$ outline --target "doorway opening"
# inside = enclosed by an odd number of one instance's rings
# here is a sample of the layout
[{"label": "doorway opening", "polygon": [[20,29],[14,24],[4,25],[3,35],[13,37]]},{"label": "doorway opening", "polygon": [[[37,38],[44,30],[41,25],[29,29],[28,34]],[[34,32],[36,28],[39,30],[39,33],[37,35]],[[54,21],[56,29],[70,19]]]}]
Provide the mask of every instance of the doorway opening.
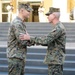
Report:
[{"label": "doorway opening", "polygon": [[32,22],[39,22],[38,10],[38,9],[40,5],[32,5],[33,10],[32,15]]}]

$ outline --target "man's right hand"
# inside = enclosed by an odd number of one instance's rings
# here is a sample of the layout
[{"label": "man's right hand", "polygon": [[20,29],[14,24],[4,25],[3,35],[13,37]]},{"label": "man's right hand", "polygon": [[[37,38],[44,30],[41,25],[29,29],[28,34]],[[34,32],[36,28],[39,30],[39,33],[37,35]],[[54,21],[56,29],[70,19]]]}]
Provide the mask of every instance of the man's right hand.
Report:
[{"label": "man's right hand", "polygon": [[22,40],[30,40],[30,36],[27,32],[26,34],[23,34],[19,35],[19,39]]}]

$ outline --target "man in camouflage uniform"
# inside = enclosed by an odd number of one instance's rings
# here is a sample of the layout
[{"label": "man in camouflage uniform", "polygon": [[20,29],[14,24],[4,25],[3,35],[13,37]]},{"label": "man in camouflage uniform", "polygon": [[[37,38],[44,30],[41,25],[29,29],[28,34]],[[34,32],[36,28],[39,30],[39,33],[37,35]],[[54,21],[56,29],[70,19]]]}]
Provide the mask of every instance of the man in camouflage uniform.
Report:
[{"label": "man in camouflage uniform", "polygon": [[29,40],[25,40],[23,41],[19,39],[19,35],[22,34],[26,34],[27,33],[26,29],[26,25],[24,23],[25,19],[28,18],[29,18],[30,13],[33,9],[28,5],[30,4],[21,4],[23,3],[19,4],[18,10],[19,12],[18,16],[11,22],[8,33],[8,37],[7,50],[8,64],[8,75],[24,75],[24,70],[26,58],[27,49],[27,45],[30,45],[28,41]]},{"label": "man in camouflage uniform", "polygon": [[[48,46],[47,51],[47,53],[44,60],[44,63],[48,65],[48,75],[63,75],[63,65],[65,57],[65,50],[66,36],[66,30],[62,23],[59,21],[60,14],[60,10],[61,9],[57,8],[50,7],[49,12],[45,14],[49,17],[48,18],[49,22],[53,24],[54,28],[47,36],[41,37],[35,37],[35,43],[39,45],[46,46]],[[21,34],[20,39],[25,40],[29,40],[27,39],[32,40],[30,36],[28,35],[22,35]]]}]

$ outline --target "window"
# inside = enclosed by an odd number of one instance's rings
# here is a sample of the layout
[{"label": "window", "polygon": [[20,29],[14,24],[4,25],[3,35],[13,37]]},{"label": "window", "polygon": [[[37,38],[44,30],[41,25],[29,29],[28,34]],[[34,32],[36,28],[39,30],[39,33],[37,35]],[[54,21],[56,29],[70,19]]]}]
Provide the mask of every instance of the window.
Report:
[{"label": "window", "polygon": [[2,22],[8,22],[8,13],[7,6],[11,3],[5,2],[7,3],[2,3]]},{"label": "window", "polygon": [[8,12],[7,7],[9,4],[10,3],[2,3],[2,12]]},{"label": "window", "polygon": [[7,22],[8,20],[8,14],[2,14],[2,22]]}]

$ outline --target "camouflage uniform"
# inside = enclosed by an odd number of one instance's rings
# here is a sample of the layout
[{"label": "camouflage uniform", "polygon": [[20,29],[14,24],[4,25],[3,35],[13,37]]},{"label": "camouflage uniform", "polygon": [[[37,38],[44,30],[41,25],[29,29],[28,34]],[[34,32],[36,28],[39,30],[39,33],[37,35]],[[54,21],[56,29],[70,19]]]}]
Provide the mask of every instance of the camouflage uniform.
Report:
[{"label": "camouflage uniform", "polygon": [[63,75],[63,65],[55,64],[49,64],[48,67],[48,75]]},{"label": "camouflage uniform", "polygon": [[8,65],[9,63],[8,68],[9,72],[8,75],[24,75],[24,71],[25,63],[23,59],[11,58],[9,59],[8,60]]},{"label": "camouflage uniform", "polygon": [[[47,53],[45,57],[44,62],[46,64],[48,64],[49,74],[49,75],[62,75],[62,70],[63,72],[62,68],[64,67],[61,67],[63,65],[65,57],[65,50],[66,36],[66,32],[65,28],[61,22],[58,22],[55,27],[47,36],[41,37],[36,37],[35,39],[35,43],[39,45],[46,46],[48,46],[47,51]],[[59,71],[61,72],[59,74],[57,73],[56,74],[56,70],[58,72]],[[52,70],[51,68],[52,66]],[[60,67],[60,70],[59,69]]]},{"label": "camouflage uniform", "polygon": [[26,32],[26,27],[22,20],[18,17],[16,17],[12,22],[9,28],[8,35],[8,42],[7,47],[8,45],[7,52],[7,56],[9,59],[8,58],[9,65],[8,69],[9,67],[9,75],[23,75],[24,74],[24,70],[26,58],[27,49],[27,45],[31,45],[29,43],[31,42],[27,41],[23,40],[25,41],[23,41],[19,39],[19,35],[21,34],[25,34]]}]

